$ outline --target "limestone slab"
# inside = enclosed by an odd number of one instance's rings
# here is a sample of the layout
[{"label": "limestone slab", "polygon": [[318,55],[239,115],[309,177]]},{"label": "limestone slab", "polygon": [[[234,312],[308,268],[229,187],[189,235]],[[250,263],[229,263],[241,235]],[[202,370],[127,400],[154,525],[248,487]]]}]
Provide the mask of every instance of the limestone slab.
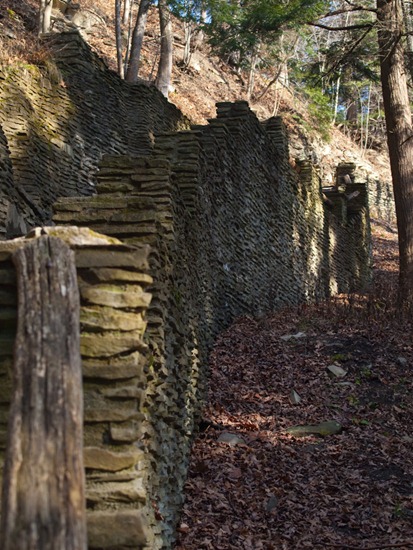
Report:
[{"label": "limestone slab", "polygon": [[149,266],[148,264],[149,246],[147,245],[142,245],[141,247],[129,252],[115,249],[109,250],[96,249],[80,250],[75,250],[75,255],[76,265],[78,268],[89,267],[95,268],[100,267],[132,267],[137,269],[148,270]]},{"label": "limestone slab", "polygon": [[82,363],[83,375],[90,378],[100,378],[112,380],[133,378],[142,374],[145,362],[145,358],[139,352],[135,352],[128,355],[107,359],[83,359]]},{"label": "limestone slab", "polygon": [[86,492],[86,496],[87,500],[95,503],[95,504],[112,502],[117,503],[136,503],[138,502],[145,503],[147,496],[146,490],[143,485],[142,478],[136,478],[126,483],[121,481],[115,482],[110,482],[106,480],[104,483],[89,483]]},{"label": "limestone slab", "polygon": [[141,511],[137,510],[108,510],[106,511],[95,511],[87,513],[88,545],[90,549],[115,549],[123,546],[137,548],[146,545],[148,528],[145,517]]},{"label": "limestone slab", "polygon": [[146,326],[146,322],[139,313],[131,313],[108,307],[82,307],[80,313],[80,323],[86,328],[93,328],[106,330],[137,331],[141,334],[144,333]]},{"label": "limestone slab", "polygon": [[109,284],[87,285],[81,282],[79,287],[81,298],[86,301],[98,305],[109,306],[115,308],[147,308],[151,302],[152,296],[150,293],[144,292],[142,288],[138,285],[123,285]]},{"label": "limestone slab", "polygon": [[130,442],[136,441],[139,437],[138,425],[136,421],[129,421],[131,422],[117,423],[110,423],[110,431],[111,437],[114,441],[119,442],[132,443]]},{"label": "limestone slab", "polygon": [[106,357],[115,356],[119,354],[135,351],[146,351],[146,345],[142,341],[142,331],[137,331],[123,332],[107,331],[103,333],[82,332],[80,339],[80,348],[82,357]]},{"label": "limestone slab", "polygon": [[135,271],[118,269],[114,268],[102,268],[98,269],[93,269],[89,270],[102,282],[109,281],[121,281],[136,282],[142,285],[150,285],[153,281],[152,277],[148,274],[142,273]]},{"label": "limestone slab", "polygon": [[120,407],[118,403],[112,407],[108,406],[103,408],[97,407],[87,407],[84,411],[84,418],[85,422],[121,422],[139,418],[140,414],[137,410],[136,404],[130,404],[126,406]]},{"label": "limestone slab", "polygon": [[98,447],[85,447],[83,451],[84,463],[85,468],[115,472],[129,468],[135,465],[138,461],[143,459],[144,453],[137,449],[132,450],[129,452],[116,452],[106,449]]},{"label": "limestone slab", "polygon": [[115,399],[140,399],[142,395],[142,390],[131,384],[132,385],[116,387],[102,388],[100,391],[104,396]]}]

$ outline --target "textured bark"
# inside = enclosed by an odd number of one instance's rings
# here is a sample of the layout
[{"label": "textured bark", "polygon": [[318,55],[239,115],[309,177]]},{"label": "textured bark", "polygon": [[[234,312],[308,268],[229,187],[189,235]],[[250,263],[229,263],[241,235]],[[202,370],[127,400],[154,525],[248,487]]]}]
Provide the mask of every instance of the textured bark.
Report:
[{"label": "textured bark", "polygon": [[19,249],[13,257],[17,272],[19,305],[14,367],[14,392],[11,406],[3,484],[0,547],[4,550],[86,550],[86,531],[82,442],[83,408],[80,352],[79,347],[79,298],[73,252],[59,239],[44,236]]},{"label": "textured bark", "polygon": [[172,71],[173,43],[172,25],[168,6],[165,0],[158,0],[158,6],[160,19],[161,41],[160,59],[159,63],[157,76],[155,84],[164,96],[168,97],[170,83],[171,79]]},{"label": "textured bark", "polygon": [[130,17],[131,9],[131,0],[124,0],[123,13],[122,22],[124,25],[128,25]]},{"label": "textured bark", "polygon": [[119,76],[124,79],[124,73],[122,45],[122,39],[121,16],[121,0],[115,0],[115,30],[116,44],[117,64]]},{"label": "textured bark", "polygon": [[137,18],[132,37],[132,42],[129,63],[126,75],[126,80],[130,82],[136,82],[139,70],[141,52],[145,31],[148,12],[151,1],[149,0],[141,0],[138,11]]},{"label": "textured bark", "polygon": [[402,3],[404,23],[406,36],[406,54],[407,64],[410,76],[410,80],[413,81],[413,18],[411,2],[410,0],[403,0]]},{"label": "textured bark", "polygon": [[377,0],[378,17],[379,25],[378,36],[384,109],[386,118],[387,136],[395,200],[399,239],[400,264],[399,295],[401,302],[405,304],[411,304],[413,300],[413,139],[412,118],[408,94],[407,79],[404,61],[404,52],[402,39],[403,29],[403,19],[402,8],[400,0]]}]

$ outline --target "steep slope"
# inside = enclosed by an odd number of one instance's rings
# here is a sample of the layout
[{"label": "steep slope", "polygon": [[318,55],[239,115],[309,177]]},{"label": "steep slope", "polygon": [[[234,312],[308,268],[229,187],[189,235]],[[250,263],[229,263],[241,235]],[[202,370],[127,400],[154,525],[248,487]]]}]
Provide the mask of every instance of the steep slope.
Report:
[{"label": "steep slope", "polygon": [[[333,171],[338,162],[355,162],[363,167],[373,178],[389,183],[390,175],[386,151],[363,151],[347,136],[334,127],[330,131],[330,139],[327,143],[317,130],[318,122],[308,113],[308,106],[296,90],[274,85],[263,95],[269,83],[258,76],[250,105],[262,121],[276,114],[282,116],[289,130],[291,153],[291,160],[309,158],[320,167],[320,176],[324,186],[333,181]],[[206,42],[197,41],[196,50],[192,53],[189,66],[184,68],[182,63],[184,34],[183,23],[174,17],[174,60],[172,86],[169,98],[194,124],[205,124],[208,119],[215,116],[215,104],[219,101],[233,101],[246,98],[246,76],[233,70],[230,66],[212,54]],[[47,52],[41,42],[35,38],[37,5],[36,0],[0,0],[0,42],[3,64],[14,63],[24,63],[43,64],[47,58]],[[114,0],[81,0],[77,20],[78,27],[86,40],[111,69],[116,70],[116,56],[114,32]],[[151,85],[155,77],[159,51],[159,28],[157,12],[154,7],[150,12],[143,49],[140,75],[141,81]],[[54,10],[53,31],[71,28],[75,25],[58,9]],[[56,0],[56,8],[66,9],[67,3]]]}]

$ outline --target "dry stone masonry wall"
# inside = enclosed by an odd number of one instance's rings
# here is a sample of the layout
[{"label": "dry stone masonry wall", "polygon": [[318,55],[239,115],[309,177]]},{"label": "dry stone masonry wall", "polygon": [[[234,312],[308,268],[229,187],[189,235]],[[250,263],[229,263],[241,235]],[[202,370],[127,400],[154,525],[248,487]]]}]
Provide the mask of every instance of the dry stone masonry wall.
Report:
[{"label": "dry stone masonry wall", "polygon": [[[149,503],[145,476],[151,465],[145,463],[149,458],[142,448],[137,447],[143,414],[139,412],[146,382],[144,369],[147,346],[143,341],[146,324],[145,313],[152,297],[146,290],[152,281],[147,272],[149,247],[143,244],[132,246],[85,229],[52,227],[32,232],[31,239],[45,233],[63,240],[74,250],[81,301],[80,317],[81,339],[80,343],[84,382],[84,464],[87,472],[88,534],[90,548],[129,548],[154,547],[147,525]],[[0,243],[0,460],[2,466],[6,445],[6,431],[11,393],[12,356],[17,314],[16,278],[11,256],[16,249],[25,245],[27,238]]]},{"label": "dry stone masonry wall", "polygon": [[356,182],[355,165],[344,165],[338,169],[337,185],[322,193],[319,178],[309,162],[299,163],[298,174],[289,166],[287,138],[281,120],[276,118],[261,124],[245,102],[218,104],[218,116],[205,127],[196,127],[189,131],[163,133],[157,136],[152,154],[144,157],[106,156],[101,163],[96,185],[97,195],[87,198],[62,198],[56,202],[55,223],[90,227],[129,244],[145,243],[151,246],[149,261],[153,283],[148,290],[154,295],[148,310],[147,338],[149,353],[141,412],[140,443],[148,456],[146,478],[154,513],[149,526],[158,548],[170,546],[180,507],[192,435],[199,420],[200,405],[205,394],[207,354],[215,335],[239,315],[259,315],[286,305],[325,298],[334,293],[352,291],[368,284],[370,258],[366,185]]},{"label": "dry stone masonry wall", "polygon": [[[295,169],[290,166],[287,137],[280,117],[261,123],[244,102],[217,104],[217,117],[204,126],[193,127],[153,88],[125,85],[96,58],[75,32],[48,37],[57,61],[40,72],[30,67],[0,74],[0,236],[22,234],[27,226],[49,223],[54,200],[56,228],[42,230],[66,239],[76,252],[81,304],[80,324],[85,398],[85,447],[89,540],[89,548],[136,549],[171,548],[180,509],[192,437],[198,424],[207,381],[207,355],[216,335],[238,315],[261,315],[283,306],[327,298],[332,294],[364,288],[370,280],[370,259],[367,190],[354,165],[340,165],[335,186],[324,188],[309,161],[298,162]],[[12,358],[17,296],[10,253],[25,240],[3,242],[0,248],[0,453],[6,449],[5,432],[11,388]],[[78,226],[64,231],[61,226]]]},{"label": "dry stone masonry wall", "polygon": [[[149,153],[153,146],[153,133],[187,127],[188,123],[179,110],[154,89],[143,84],[126,85],[93,53],[77,32],[73,31],[47,37],[46,42],[53,56],[53,61],[47,61],[43,67],[25,65],[1,69],[0,75],[0,210],[3,196],[18,210],[18,221],[13,221],[14,233],[24,234],[29,227],[50,222],[52,204],[57,197],[91,195],[94,191],[94,174],[98,162],[104,153],[140,155]],[[13,236],[13,231],[6,236]]]}]

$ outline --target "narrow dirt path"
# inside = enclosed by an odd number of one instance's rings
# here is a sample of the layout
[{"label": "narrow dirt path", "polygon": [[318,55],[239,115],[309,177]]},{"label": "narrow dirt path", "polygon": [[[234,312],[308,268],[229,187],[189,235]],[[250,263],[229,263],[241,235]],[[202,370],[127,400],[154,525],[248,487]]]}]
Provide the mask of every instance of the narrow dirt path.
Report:
[{"label": "narrow dirt path", "polygon": [[[397,265],[396,236],[384,226],[375,225],[376,290],[372,296],[342,296],[327,304],[283,311],[276,315],[262,319],[242,318],[219,338],[211,358],[210,400],[204,414],[203,430],[195,442],[186,489],[186,502],[179,529],[178,550],[281,549],[328,548],[356,549],[413,548],[413,353],[411,324],[398,320],[393,304]],[[333,425],[333,435],[309,434],[299,437],[286,431],[293,426],[316,425],[328,421],[334,422],[317,428],[323,432]]]}]

